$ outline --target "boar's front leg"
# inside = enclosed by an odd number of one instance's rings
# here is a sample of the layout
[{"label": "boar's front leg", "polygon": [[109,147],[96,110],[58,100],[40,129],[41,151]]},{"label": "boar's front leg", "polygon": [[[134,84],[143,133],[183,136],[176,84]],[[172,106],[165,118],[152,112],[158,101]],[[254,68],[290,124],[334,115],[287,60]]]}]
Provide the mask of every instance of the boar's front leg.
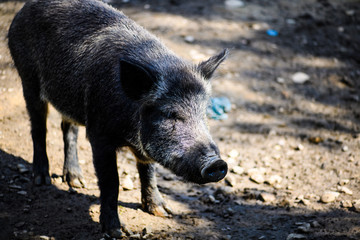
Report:
[{"label": "boar's front leg", "polygon": [[63,119],[61,126],[62,132],[63,130],[64,150],[65,156],[64,161],[63,174],[64,180],[66,180],[71,187],[76,187],[78,188],[85,187],[85,181],[83,177],[81,169],[79,165],[78,158],[77,149],[78,127],[74,124],[70,122]]},{"label": "boar's front leg", "polygon": [[172,213],[171,209],[167,205],[163,199],[158,189],[157,184],[155,173],[155,163],[143,163],[138,157],[137,166],[141,183],[141,194],[142,208],[146,211],[157,216],[165,217]]},{"label": "boar's front leg", "polygon": [[23,90],[27,109],[30,117],[31,125],[31,132],[33,143],[33,170],[34,184],[37,185],[43,185],[41,184],[50,185],[51,183],[51,179],[49,175],[49,164],[47,155],[46,150],[46,122],[48,110],[48,103],[43,101],[40,97],[40,87],[38,83],[39,82],[37,77],[33,77],[29,74],[20,74],[22,76]]},{"label": "boar's front leg", "polygon": [[98,179],[98,183],[100,190],[101,211],[100,216],[100,222],[102,226],[102,231],[110,235],[110,237],[116,238],[120,238],[122,235],[120,222],[117,209],[118,205],[119,182],[116,159],[116,148],[106,143],[107,141],[101,138],[94,139],[90,138],[93,154],[93,158],[95,169]]}]

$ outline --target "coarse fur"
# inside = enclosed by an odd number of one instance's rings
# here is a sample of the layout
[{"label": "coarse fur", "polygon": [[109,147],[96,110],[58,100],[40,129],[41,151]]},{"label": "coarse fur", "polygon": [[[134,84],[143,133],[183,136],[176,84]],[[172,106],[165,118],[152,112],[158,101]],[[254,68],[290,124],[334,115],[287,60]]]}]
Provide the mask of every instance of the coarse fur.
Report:
[{"label": "coarse fur", "polygon": [[100,220],[104,230],[112,236],[118,237],[120,224],[117,214],[117,200],[119,183],[116,162],[116,150],[127,145],[134,153],[138,160],[138,168],[142,185],[142,201],[144,209],[152,213],[160,215],[170,211],[160,196],[156,185],[153,162],[158,162],[186,180],[197,183],[203,183],[220,180],[226,174],[227,166],[220,158],[218,149],[211,137],[206,122],[205,113],[210,94],[210,79],[218,65],[226,58],[227,49],[199,65],[194,65],[178,57],[168,49],[155,37],[119,11],[97,0],[34,0],[26,3],[23,8],[15,17],[9,31],[9,48],[22,81],[24,95],[30,117],[34,147],[34,184],[50,184],[49,170],[45,144],[47,104],[51,103],[63,116],[62,129],[64,134],[65,152],[64,176],[70,185],[85,186],[81,171],[78,164],[76,147],[77,125],[84,125],[92,147],[95,169],[98,177],[101,194],[101,213]]}]

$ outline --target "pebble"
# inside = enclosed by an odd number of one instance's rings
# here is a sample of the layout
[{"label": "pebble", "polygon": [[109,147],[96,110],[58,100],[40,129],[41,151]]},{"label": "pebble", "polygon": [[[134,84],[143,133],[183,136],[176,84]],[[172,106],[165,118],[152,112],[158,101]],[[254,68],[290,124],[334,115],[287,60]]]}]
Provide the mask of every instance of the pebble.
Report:
[{"label": "pebble", "polygon": [[304,223],[296,229],[298,230],[298,231],[302,233],[309,233],[311,231],[311,227],[310,223]]},{"label": "pebble", "polygon": [[268,183],[268,184],[273,186],[273,185],[281,183],[282,179],[282,177],[278,175],[273,175],[271,176],[264,182]]},{"label": "pebble", "polygon": [[342,150],[343,152],[347,152],[349,150],[348,146],[344,145],[342,148]]},{"label": "pebble", "polygon": [[340,202],[340,206],[344,208],[351,208],[353,205],[351,201],[349,200],[344,200]]},{"label": "pebble", "polygon": [[240,8],[245,6],[244,2],[240,0],[226,0],[225,2],[225,6],[231,9],[232,8]]},{"label": "pebble", "polygon": [[295,148],[295,150],[300,151],[301,151],[305,148],[304,147],[302,144],[298,144]]},{"label": "pebble", "polygon": [[276,80],[278,83],[284,84],[285,83],[285,79],[281,77],[277,77]]},{"label": "pebble", "polygon": [[301,234],[292,233],[288,235],[286,239],[287,240],[293,240],[306,239],[306,236],[305,236]]},{"label": "pebble", "polygon": [[360,212],[360,198],[359,200],[355,200],[351,203],[353,203],[353,207],[356,212]]},{"label": "pebble", "polygon": [[250,180],[251,180],[256,183],[260,184],[264,182],[265,181],[263,176],[261,176],[263,175],[259,173],[255,173],[250,176]]},{"label": "pebble", "polygon": [[17,185],[9,185],[9,188],[14,189],[21,190],[21,186]]},{"label": "pebble", "polygon": [[320,201],[324,203],[329,203],[335,201],[336,199],[340,194],[339,192],[327,191],[326,190],[322,196],[321,195]]},{"label": "pebble", "polygon": [[265,192],[261,192],[263,193],[260,193],[259,198],[261,201],[266,202],[272,202],[276,200],[276,199],[275,195],[270,193]]},{"label": "pebble", "polygon": [[25,222],[19,222],[15,224],[15,227],[19,228],[24,226],[25,224]]},{"label": "pebble", "polygon": [[134,184],[130,176],[128,175],[126,175],[122,181],[122,184],[121,185],[124,190],[130,190],[134,189]]},{"label": "pebble", "polygon": [[194,43],[195,39],[193,36],[189,35],[184,37],[185,42],[190,43]]},{"label": "pebble", "polygon": [[234,187],[236,184],[236,180],[235,176],[231,175],[233,174],[228,174],[225,179],[226,184],[232,187]]},{"label": "pebble", "polygon": [[28,195],[27,194],[27,192],[22,190],[23,191],[18,191],[17,194],[24,196]]},{"label": "pebble", "polygon": [[350,195],[354,194],[353,193],[352,190],[351,190],[348,188],[344,186],[338,186],[337,189],[340,193],[344,193]]},{"label": "pebble", "polygon": [[240,175],[244,173],[244,168],[239,166],[235,166],[231,169],[231,173],[232,172],[236,174]]},{"label": "pebble", "polygon": [[315,220],[311,222],[311,227],[316,228],[317,228],[321,227],[320,223],[317,221]]},{"label": "pebble", "polygon": [[231,158],[237,158],[239,156],[239,152],[235,149],[234,149],[232,150],[228,153],[228,156]]},{"label": "pebble", "polygon": [[292,81],[297,84],[303,84],[308,81],[309,81],[310,77],[305,73],[301,72],[297,72],[291,76]]},{"label": "pebble", "polygon": [[349,183],[351,181],[348,179],[344,179],[340,180],[338,184],[341,186],[343,186]]}]

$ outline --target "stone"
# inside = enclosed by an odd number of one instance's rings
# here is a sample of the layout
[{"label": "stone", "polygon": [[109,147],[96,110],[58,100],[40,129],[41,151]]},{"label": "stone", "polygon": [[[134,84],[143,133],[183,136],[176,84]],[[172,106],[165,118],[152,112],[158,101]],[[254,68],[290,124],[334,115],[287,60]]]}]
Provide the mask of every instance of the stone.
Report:
[{"label": "stone", "polygon": [[351,201],[349,200],[344,200],[340,202],[340,206],[344,208],[351,208],[353,205]]},{"label": "stone", "polygon": [[352,202],[354,210],[357,212],[360,212],[360,198],[359,200],[355,200]]},{"label": "stone", "polygon": [[298,72],[294,73],[291,77],[292,81],[297,84],[303,84],[308,81],[309,81],[310,77],[305,73],[301,72]]},{"label": "stone", "polygon": [[265,181],[263,175],[259,173],[255,173],[250,176],[250,180],[251,180],[256,183],[259,184],[263,183]]},{"label": "stone", "polygon": [[282,179],[283,178],[278,175],[273,175],[271,176],[264,182],[267,183],[270,185],[275,185],[281,183]]},{"label": "stone", "polygon": [[347,152],[349,150],[348,146],[344,145],[342,148],[342,150],[343,152]]},{"label": "stone", "polygon": [[317,221],[315,220],[310,223],[311,225],[311,227],[316,228],[317,228],[321,227],[320,223]]},{"label": "stone", "polygon": [[344,186],[338,186],[337,189],[340,193],[344,193],[350,195],[354,194],[353,193],[352,190],[351,190],[348,188]]},{"label": "stone", "polygon": [[228,155],[230,158],[234,158],[234,159],[238,157],[239,156],[239,152],[235,149],[232,149],[228,154]]},{"label": "stone", "polygon": [[184,37],[185,42],[190,43],[194,43],[195,42],[195,38],[193,36],[189,35]]},{"label": "stone", "polygon": [[286,239],[287,240],[300,240],[307,239],[306,236],[305,236],[301,234],[292,233],[288,235]]},{"label": "stone", "polygon": [[311,227],[310,223],[304,223],[296,229],[298,230],[298,231],[302,233],[309,233],[311,231]]},{"label": "stone", "polygon": [[273,194],[265,192],[261,192],[263,193],[260,193],[259,198],[261,201],[266,202],[272,202],[276,200],[276,196]]},{"label": "stone", "polygon": [[349,183],[351,181],[348,179],[341,179],[338,184],[338,185],[343,186]]},{"label": "stone", "polygon": [[226,0],[225,2],[225,6],[229,8],[230,9],[236,8],[240,8],[245,6],[244,2],[240,0]]},{"label": "stone", "polygon": [[24,196],[28,195],[27,194],[27,192],[22,190],[23,191],[18,191],[17,194]]},{"label": "stone", "polygon": [[320,201],[324,203],[329,203],[335,201],[336,199],[340,194],[339,192],[329,191],[325,191],[322,196],[321,195]]},{"label": "stone", "polygon": [[243,168],[239,166],[235,166],[231,169],[231,173],[232,172],[236,174],[240,175],[244,173],[244,168]]},{"label": "stone", "polygon": [[126,175],[122,181],[121,185],[124,190],[133,190],[134,188],[134,184],[130,176],[128,175]]},{"label": "stone", "polygon": [[225,179],[226,184],[232,187],[236,186],[236,180],[235,176],[231,175],[233,174],[228,174]]}]

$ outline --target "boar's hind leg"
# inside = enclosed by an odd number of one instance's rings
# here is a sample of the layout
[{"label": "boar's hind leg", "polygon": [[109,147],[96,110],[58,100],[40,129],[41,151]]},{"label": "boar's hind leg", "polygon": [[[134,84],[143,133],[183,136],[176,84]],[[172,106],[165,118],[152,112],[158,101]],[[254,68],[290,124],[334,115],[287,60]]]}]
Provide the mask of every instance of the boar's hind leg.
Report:
[{"label": "boar's hind leg", "polygon": [[157,186],[157,183],[155,173],[155,165],[152,163],[146,164],[141,162],[140,158],[137,163],[137,166],[140,178],[141,184],[141,196],[142,206],[144,210],[154,215],[159,216],[165,217],[172,213],[171,209],[167,205],[161,196]]},{"label": "boar's hind leg", "polygon": [[118,204],[119,182],[118,174],[117,170],[116,153],[116,148],[110,145],[106,144],[106,140],[99,138],[95,137],[93,138],[89,135],[93,153],[93,158],[95,169],[98,179],[98,183],[100,190],[101,211],[100,216],[100,222],[102,226],[102,231],[109,235],[113,238],[120,238],[122,235],[120,227],[120,222],[117,209]]},{"label": "boar's hind leg", "polygon": [[34,184],[37,185],[43,185],[41,184],[50,185],[51,181],[49,174],[49,166],[48,159],[46,151],[46,123],[48,108],[47,102],[42,101],[40,97],[40,89],[37,79],[22,76],[22,79],[24,96],[31,123],[31,132],[33,143],[33,168]]},{"label": "boar's hind leg", "polygon": [[61,124],[61,128],[63,132],[64,148],[64,161],[63,174],[64,180],[66,180],[71,187],[76,187],[78,188],[85,187],[85,181],[83,177],[81,169],[79,165],[78,158],[77,149],[78,127],[74,124],[63,119]]}]

